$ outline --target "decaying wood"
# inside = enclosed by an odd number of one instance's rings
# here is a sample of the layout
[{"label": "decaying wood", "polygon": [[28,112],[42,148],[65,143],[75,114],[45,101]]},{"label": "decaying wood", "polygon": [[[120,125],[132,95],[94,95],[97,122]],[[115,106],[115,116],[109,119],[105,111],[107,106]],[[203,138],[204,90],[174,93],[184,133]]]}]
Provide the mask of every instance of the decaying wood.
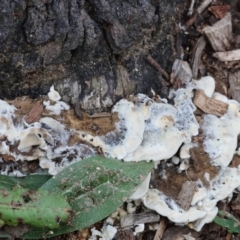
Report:
[{"label": "decaying wood", "polygon": [[131,214],[125,215],[127,216],[122,217],[120,223],[122,228],[129,228],[139,224],[148,223],[158,222],[160,219],[160,215],[153,212],[149,212],[147,213]]},{"label": "decaying wood", "polygon": [[211,4],[213,0],[203,0],[203,1],[199,7],[197,9],[198,14],[200,14]]},{"label": "decaying wood", "polygon": [[191,16],[193,14],[193,10],[195,2],[195,0],[191,0],[191,2],[190,6],[188,10],[188,16]]},{"label": "decaying wood", "polygon": [[188,211],[190,207],[193,196],[196,191],[196,182],[188,181],[186,181],[182,186],[182,188],[180,192],[176,201],[181,207],[182,208],[186,211]]},{"label": "decaying wood", "polygon": [[212,26],[208,26],[204,28],[203,27],[203,31],[207,37],[211,45],[215,51],[225,51],[230,50],[231,46],[232,34],[232,26],[231,15],[229,12],[226,16]]},{"label": "decaying wood", "polygon": [[148,54],[147,58],[146,58],[149,63],[154,67],[155,67],[155,69],[159,71],[164,76],[166,80],[169,80],[169,76],[167,72],[165,72],[159,64],[149,55]]},{"label": "decaying wood", "polygon": [[234,73],[229,73],[229,81],[231,93],[233,99],[238,101],[239,103],[240,101],[240,71],[238,71]]},{"label": "decaying wood", "polygon": [[180,59],[176,59],[173,65],[172,70],[170,81],[173,85],[177,79],[180,79],[181,81],[181,83],[185,84],[189,83],[192,79],[192,71],[188,63],[189,62],[184,61]]},{"label": "decaying wood", "polygon": [[195,46],[193,50],[191,63],[192,69],[192,77],[195,79],[199,78],[198,77],[198,73],[199,67],[201,60],[201,56],[203,51],[205,47],[207,42],[205,37],[203,36],[197,40],[197,41]]},{"label": "decaying wood", "polygon": [[81,106],[79,102],[77,101],[78,102],[74,103],[74,112],[77,117],[81,120],[83,119],[82,113],[81,110]]},{"label": "decaying wood", "polygon": [[207,97],[203,91],[204,90],[197,90],[193,101],[196,106],[206,113],[215,115],[219,117],[223,115],[227,112],[228,108],[228,104],[225,103],[218,100]]},{"label": "decaying wood", "polygon": [[221,5],[217,6],[211,6],[207,9],[212,12],[216,18],[221,19],[225,16],[230,9],[232,7],[229,5]]},{"label": "decaying wood", "polygon": [[43,106],[41,102],[39,101],[36,102],[36,103],[30,111],[25,117],[25,121],[30,124],[34,122],[37,122],[40,118],[43,111]]},{"label": "decaying wood", "polygon": [[240,60],[240,49],[238,49],[236,50],[229,51],[223,52],[217,52],[212,55],[217,58],[221,61],[235,61]]},{"label": "decaying wood", "polygon": [[161,240],[162,237],[165,230],[167,226],[168,220],[166,217],[162,217],[158,228],[154,237],[154,240]]},{"label": "decaying wood", "polygon": [[197,9],[190,19],[184,24],[184,28],[187,29],[194,23],[199,15],[212,3],[212,0],[204,0],[202,3]]}]

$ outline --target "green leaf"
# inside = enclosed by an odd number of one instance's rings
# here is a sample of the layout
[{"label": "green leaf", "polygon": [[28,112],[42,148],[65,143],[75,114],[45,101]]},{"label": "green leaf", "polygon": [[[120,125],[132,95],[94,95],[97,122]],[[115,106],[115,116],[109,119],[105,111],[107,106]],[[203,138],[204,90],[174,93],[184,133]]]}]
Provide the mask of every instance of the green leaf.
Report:
[{"label": "green leaf", "polygon": [[231,233],[240,233],[240,222],[231,214],[227,212],[223,211],[219,211],[218,213],[219,217],[216,217],[214,220],[215,223],[225,228]]},{"label": "green leaf", "polygon": [[49,175],[29,175],[25,177],[18,178],[9,176],[0,175],[0,188],[4,188],[10,190],[14,187],[17,186],[24,188],[30,189],[31,190],[35,190],[42,186],[45,183],[53,176]]},{"label": "green leaf", "polygon": [[24,239],[33,239],[45,237],[51,237],[81,229],[89,226],[107,217],[119,207],[120,207],[127,198],[133,194],[133,193],[146,177],[153,167],[153,162],[139,162],[135,163],[131,162],[122,162],[118,160],[104,158],[97,156],[77,162],[69,166],[62,171],[43,185],[40,189],[61,192],[65,196],[66,196],[73,209],[74,213],[70,224],[66,225],[62,225],[59,229],[54,230],[52,234],[48,234],[50,233],[49,229],[41,230],[35,229],[24,235]]},{"label": "green leaf", "polygon": [[50,193],[49,191],[43,190],[34,191],[26,189],[20,188],[16,188],[12,190],[0,189],[0,210],[1,222],[6,224],[10,226],[16,226],[20,223],[28,224],[28,225],[36,227],[41,228],[47,227],[51,229],[58,228],[59,226],[59,222],[66,222],[70,215],[71,207],[64,197],[60,194],[56,193]]}]

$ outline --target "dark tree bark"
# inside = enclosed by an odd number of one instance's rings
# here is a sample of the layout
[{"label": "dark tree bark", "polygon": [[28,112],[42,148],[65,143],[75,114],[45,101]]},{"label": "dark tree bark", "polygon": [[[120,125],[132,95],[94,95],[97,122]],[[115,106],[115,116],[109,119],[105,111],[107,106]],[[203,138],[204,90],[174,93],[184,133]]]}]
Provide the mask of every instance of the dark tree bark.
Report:
[{"label": "dark tree bark", "polygon": [[[27,95],[35,98],[42,94],[47,94],[52,83],[60,93],[63,100],[71,103],[80,102],[82,108],[91,112],[105,110],[120,98],[135,92],[150,93],[151,87],[164,98],[167,94],[167,89],[164,81],[159,72],[145,60],[149,53],[162,67],[166,71],[170,73],[173,61],[176,57],[175,44],[175,33],[177,26],[179,14],[184,11],[185,0],[74,0],[0,0],[1,13],[0,22],[0,98],[14,98],[18,96]],[[86,95],[85,101],[81,101]]]}]

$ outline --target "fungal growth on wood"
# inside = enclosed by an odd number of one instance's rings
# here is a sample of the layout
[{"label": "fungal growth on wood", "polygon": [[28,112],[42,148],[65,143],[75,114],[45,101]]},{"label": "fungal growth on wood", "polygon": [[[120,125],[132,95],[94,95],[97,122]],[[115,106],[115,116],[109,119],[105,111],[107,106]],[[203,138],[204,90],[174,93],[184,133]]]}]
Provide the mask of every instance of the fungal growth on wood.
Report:
[{"label": "fungal growth on wood", "polygon": [[[34,101],[24,113],[33,116],[31,121],[27,121],[24,115],[19,114],[20,109],[1,100],[0,109],[0,139],[0,157],[2,161],[39,161],[39,170],[47,169],[48,173],[55,175],[68,166],[90,156],[100,155],[130,162],[155,161],[156,169],[152,172],[158,176],[156,182],[151,182],[151,174],[139,178],[139,188],[129,197],[129,201],[141,201],[148,208],[153,210],[177,224],[187,224],[199,232],[205,224],[212,221],[218,210],[216,206],[217,202],[228,197],[236,188],[240,187],[239,168],[229,166],[237,146],[237,137],[240,132],[239,122],[240,118],[240,104],[215,91],[215,81],[211,76],[204,77],[199,80],[193,80],[191,71],[186,62],[179,61],[175,63],[173,77],[180,77],[183,83],[177,88],[170,91],[169,98],[171,103],[155,94],[153,98],[143,94],[130,95],[127,99],[122,99],[113,106],[111,113],[95,113],[96,117],[92,117],[83,112],[80,119],[66,103],[60,101],[60,96],[52,87],[48,95],[38,100],[44,103],[44,109],[37,112],[36,117],[32,112]],[[80,188],[80,183],[77,179],[73,181],[62,178],[60,188],[66,197],[71,191],[82,195],[85,190]],[[94,189],[87,202],[80,207],[79,211],[89,209],[97,204],[104,204],[106,197]],[[88,175],[91,180],[85,187],[90,188],[101,179],[101,167],[99,169],[89,168]],[[122,179],[120,172],[108,171],[105,175],[117,181],[131,182],[130,178]],[[114,195],[116,189],[106,182],[107,194]],[[200,120],[195,113],[197,107],[202,110]],[[129,202],[127,210],[135,212],[135,208]],[[106,227],[96,235],[103,236],[108,228]],[[97,202],[92,201],[98,195],[103,197]],[[24,174],[17,170],[11,174],[18,175]],[[109,230],[113,236],[116,232],[114,228]],[[182,66],[182,70],[178,70],[178,66]],[[67,185],[70,189],[64,190]],[[115,221],[109,218],[110,223]],[[154,187],[149,189],[149,185]]]}]

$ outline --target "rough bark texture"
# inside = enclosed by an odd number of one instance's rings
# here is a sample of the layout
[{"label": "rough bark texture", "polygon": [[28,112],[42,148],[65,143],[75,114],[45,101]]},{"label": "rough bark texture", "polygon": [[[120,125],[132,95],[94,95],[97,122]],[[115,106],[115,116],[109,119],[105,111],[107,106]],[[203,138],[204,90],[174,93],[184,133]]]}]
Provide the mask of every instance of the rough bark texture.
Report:
[{"label": "rough bark texture", "polygon": [[0,98],[15,98],[16,96],[29,95],[34,98],[49,91],[49,87],[53,84],[60,93],[63,100],[71,103],[82,102],[81,107],[89,112],[105,110],[120,98],[135,92],[150,93],[151,87],[163,97],[167,95],[167,89],[161,76],[146,60],[148,53],[169,73],[176,57],[175,48],[175,31],[179,13],[184,12],[184,0],[79,0],[0,0],[0,7],[1,14],[0,25]]}]

